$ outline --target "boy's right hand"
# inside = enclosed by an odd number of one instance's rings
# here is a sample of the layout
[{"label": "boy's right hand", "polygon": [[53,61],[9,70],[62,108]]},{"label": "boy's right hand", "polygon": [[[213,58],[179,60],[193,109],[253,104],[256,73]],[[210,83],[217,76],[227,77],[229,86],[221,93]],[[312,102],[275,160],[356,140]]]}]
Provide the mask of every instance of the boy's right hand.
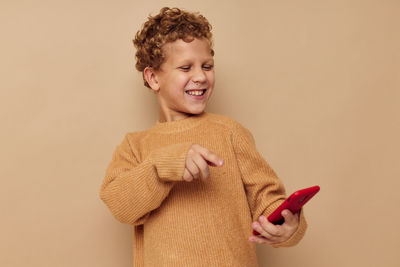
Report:
[{"label": "boy's right hand", "polygon": [[204,180],[209,177],[209,169],[208,165],[213,166],[223,166],[223,160],[218,157],[218,156],[207,149],[197,144],[193,144],[188,151],[186,159],[185,170],[184,169],[183,179],[188,182],[190,182],[196,179],[200,178]]}]

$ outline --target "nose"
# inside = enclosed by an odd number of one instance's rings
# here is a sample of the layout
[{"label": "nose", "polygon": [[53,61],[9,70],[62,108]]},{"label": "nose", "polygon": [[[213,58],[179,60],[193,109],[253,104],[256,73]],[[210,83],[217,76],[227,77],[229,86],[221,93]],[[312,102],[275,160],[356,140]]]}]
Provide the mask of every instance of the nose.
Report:
[{"label": "nose", "polygon": [[192,79],[194,83],[204,83],[206,80],[206,75],[204,70],[200,67],[201,68],[196,68],[196,70],[193,74],[193,75]]}]

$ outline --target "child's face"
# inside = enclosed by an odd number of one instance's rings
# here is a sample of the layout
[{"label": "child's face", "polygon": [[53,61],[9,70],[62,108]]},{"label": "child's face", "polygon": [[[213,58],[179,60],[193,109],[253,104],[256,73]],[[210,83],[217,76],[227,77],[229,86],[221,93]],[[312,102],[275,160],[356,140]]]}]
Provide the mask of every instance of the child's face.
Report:
[{"label": "child's face", "polygon": [[199,114],[203,112],[210,97],[211,97],[214,86],[214,63],[209,44],[207,40],[195,38],[192,42],[188,43],[180,39],[173,42],[167,43],[162,48],[165,54],[165,59],[160,68],[155,74],[158,86],[158,98],[160,106],[160,121],[167,121],[183,119],[190,114]]}]

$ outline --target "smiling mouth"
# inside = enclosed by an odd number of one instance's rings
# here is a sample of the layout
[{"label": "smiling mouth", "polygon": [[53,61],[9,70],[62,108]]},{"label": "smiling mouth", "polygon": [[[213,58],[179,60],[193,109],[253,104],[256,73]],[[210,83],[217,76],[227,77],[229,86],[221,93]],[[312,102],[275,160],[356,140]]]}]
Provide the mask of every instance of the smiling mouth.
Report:
[{"label": "smiling mouth", "polygon": [[186,94],[194,96],[200,96],[204,95],[207,89],[197,90],[197,89],[195,90],[189,90],[185,91]]}]

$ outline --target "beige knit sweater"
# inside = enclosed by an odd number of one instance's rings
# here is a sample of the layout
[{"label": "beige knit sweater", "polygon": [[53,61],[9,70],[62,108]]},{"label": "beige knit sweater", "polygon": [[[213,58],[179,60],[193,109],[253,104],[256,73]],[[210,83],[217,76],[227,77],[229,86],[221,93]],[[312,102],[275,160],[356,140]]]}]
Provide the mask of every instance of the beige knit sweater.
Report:
[{"label": "beige knit sweater", "polygon": [[[248,239],[252,234],[251,223],[261,215],[269,215],[285,198],[284,187],[274,172],[256,149],[253,137],[247,129],[229,117],[204,112],[200,115],[192,116],[182,120],[159,123],[147,131],[127,133],[123,141],[115,150],[100,191],[100,196],[117,220],[134,226],[134,267],[149,266],[155,267],[166,266],[230,266],[257,266],[255,247]],[[210,150],[224,160],[223,167],[210,167],[210,178],[205,181],[199,179],[192,182],[183,181],[186,153],[194,142]],[[306,224],[303,213],[301,212],[299,229],[289,240],[276,246],[292,246],[299,242],[306,230]]]}]

